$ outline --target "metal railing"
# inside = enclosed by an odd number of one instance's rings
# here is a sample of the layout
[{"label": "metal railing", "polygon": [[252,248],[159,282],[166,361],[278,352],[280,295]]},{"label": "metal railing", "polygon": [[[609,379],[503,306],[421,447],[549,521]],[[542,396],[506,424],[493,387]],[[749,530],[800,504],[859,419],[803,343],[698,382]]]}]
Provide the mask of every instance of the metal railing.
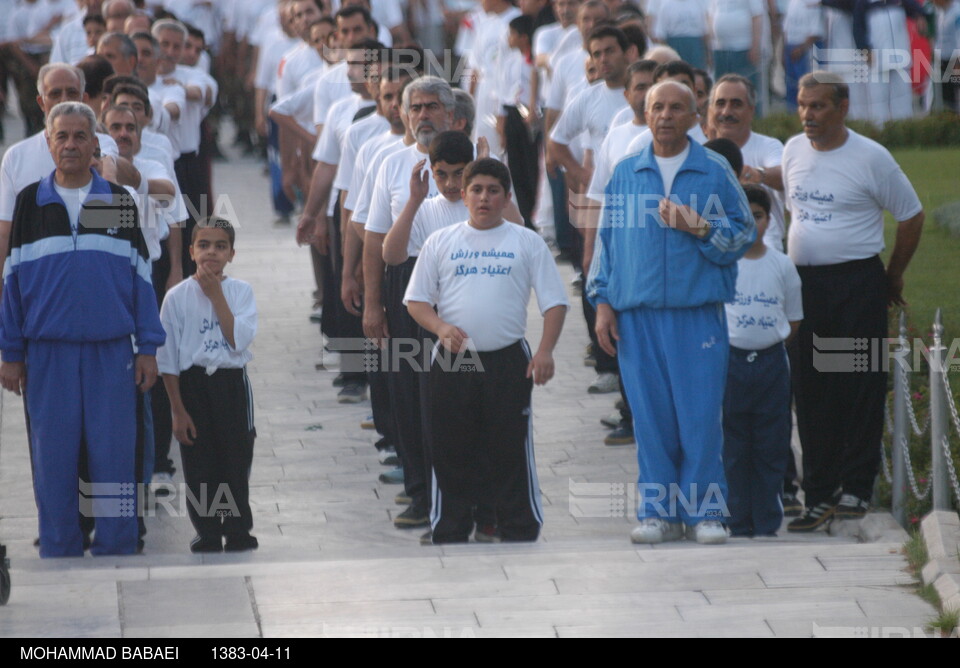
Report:
[{"label": "metal railing", "polygon": [[[933,510],[951,510],[951,491],[960,506],[960,485],[950,449],[949,433],[951,424],[960,437],[960,416],[949,381],[949,365],[943,340],[942,312],[938,309],[933,326],[933,343],[926,354],[929,370],[930,410],[922,425],[917,417],[911,397],[908,360],[912,346],[907,336],[906,316],[902,311],[899,318],[898,343],[895,353],[891,358],[893,381],[893,417],[887,410],[886,425],[891,441],[892,472],[886,453],[886,447],[881,443],[883,474],[892,487],[892,514],[902,526],[907,526],[906,497],[908,490],[919,500],[924,500],[932,493]],[[910,432],[921,438],[929,433],[931,464],[930,478],[922,488],[923,481],[918,482],[911,457],[908,439]]]}]

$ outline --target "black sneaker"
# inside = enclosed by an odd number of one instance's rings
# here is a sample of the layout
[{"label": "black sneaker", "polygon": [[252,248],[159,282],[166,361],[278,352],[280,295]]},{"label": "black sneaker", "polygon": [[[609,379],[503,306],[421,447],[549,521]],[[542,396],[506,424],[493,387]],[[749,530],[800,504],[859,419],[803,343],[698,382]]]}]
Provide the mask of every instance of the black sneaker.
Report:
[{"label": "black sneaker", "polygon": [[789,523],[787,530],[794,533],[815,531],[822,526],[827,526],[834,516],[836,507],[833,502],[822,502],[811,508],[807,509],[805,514]]},{"label": "black sneaker", "polygon": [[399,529],[406,529],[429,526],[429,512],[412,505],[405,510],[397,515],[394,519],[394,526]]},{"label": "black sneaker", "polygon": [[432,528],[420,536],[419,541],[421,545],[433,545],[433,539]]},{"label": "black sneaker", "polygon": [[219,553],[223,551],[223,548],[220,536],[212,537],[203,537],[198,535],[190,542],[190,551],[193,553]]},{"label": "black sneaker", "polygon": [[802,515],[804,509],[803,505],[793,493],[783,493],[781,497],[782,504],[785,517],[798,517]]},{"label": "black sneaker", "polygon": [[862,519],[866,514],[869,508],[869,501],[860,498],[851,494],[843,494],[840,499],[836,507],[834,515],[837,519],[849,520],[847,519]]},{"label": "black sneaker", "polygon": [[246,534],[228,535],[225,540],[224,552],[236,552],[254,550],[258,548],[258,539],[247,532]]},{"label": "black sneaker", "polygon": [[621,422],[621,426],[609,433],[604,439],[604,444],[608,446],[615,446],[630,445],[635,443],[635,439],[633,430],[631,426],[626,426]]}]

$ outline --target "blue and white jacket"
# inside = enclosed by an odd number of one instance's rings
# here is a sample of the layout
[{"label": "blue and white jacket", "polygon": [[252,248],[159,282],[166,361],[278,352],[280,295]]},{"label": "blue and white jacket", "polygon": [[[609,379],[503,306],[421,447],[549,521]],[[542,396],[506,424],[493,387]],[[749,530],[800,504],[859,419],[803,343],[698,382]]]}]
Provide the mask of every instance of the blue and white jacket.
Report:
[{"label": "blue and white jacket", "polygon": [[138,225],[139,217],[135,201],[125,189],[107,182],[93,170],[93,182],[81,209],[76,235],[72,229],[65,204],[55,189],[53,174],[21,191],[16,200],[8,254],[4,265],[2,307],[0,311],[0,349],[3,361],[23,361],[27,342],[31,340],[74,342],[106,341],[134,335],[139,354],[154,355],[165,340],[153,289],[147,249]]},{"label": "blue and white jacket", "polygon": [[651,145],[619,161],[606,188],[604,207],[587,284],[588,297],[594,305],[607,303],[617,312],[639,307],[660,308],[686,308],[731,301],[735,295],[738,259],[749,249],[756,236],[756,228],[745,194],[725,158],[691,140],[689,153],[675,177],[670,198],[680,204],[689,206],[712,225],[710,232],[704,239],[665,226],[657,211],[664,196],[664,184]]}]

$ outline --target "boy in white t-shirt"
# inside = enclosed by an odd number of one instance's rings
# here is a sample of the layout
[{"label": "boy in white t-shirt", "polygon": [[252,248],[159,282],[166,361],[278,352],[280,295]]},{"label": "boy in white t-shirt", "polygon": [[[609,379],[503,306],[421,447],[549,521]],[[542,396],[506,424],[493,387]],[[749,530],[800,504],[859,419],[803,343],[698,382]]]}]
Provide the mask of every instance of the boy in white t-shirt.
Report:
[{"label": "boy in white t-shirt", "polygon": [[[433,468],[436,484],[431,515],[434,544],[467,541],[475,523],[474,508],[483,501],[494,505],[501,537],[504,541],[536,541],[543,520],[533,453],[530,402],[533,384],[545,384],[555,373],[552,352],[561,331],[568,304],[564,287],[546,243],[534,231],[504,222],[503,213],[510,198],[510,171],[499,161],[487,158],[470,163],[463,174],[463,198],[470,214],[467,221],[442,229],[430,236],[422,248],[404,299],[412,318],[439,338],[430,373],[429,409]],[[532,357],[525,339],[527,303],[533,288],[545,323],[538,351]]]},{"label": "boy in white t-shirt", "polygon": [[733,537],[775,536],[783,520],[781,494],[791,451],[790,374],[784,343],[796,333],[802,318],[801,281],[792,260],[778,251],[765,246],[762,238],[769,222],[771,203],[769,195],[759,186],[747,185],[744,189],[757,226],[757,240],[739,262],[735,301],[725,305],[731,350],[723,412],[724,444],[723,458],[728,487],[727,505],[730,515],[727,524]]},{"label": "boy in white t-shirt", "polygon": [[161,320],[168,338],[156,355],[170,401],[174,434],[180,444],[185,481],[194,499],[207,499],[205,509],[188,503],[188,514],[198,534],[189,547],[194,553],[253,550],[259,545],[256,538],[249,533],[253,525],[249,501],[249,479],[255,435],[252,394],[245,366],[253,357],[249,350],[257,329],[257,311],[251,287],[245,282],[224,276],[223,269],[234,257],[235,230],[228,221],[217,217],[198,222],[192,233],[190,255],[197,267],[196,273],[168,291],[161,309]]}]

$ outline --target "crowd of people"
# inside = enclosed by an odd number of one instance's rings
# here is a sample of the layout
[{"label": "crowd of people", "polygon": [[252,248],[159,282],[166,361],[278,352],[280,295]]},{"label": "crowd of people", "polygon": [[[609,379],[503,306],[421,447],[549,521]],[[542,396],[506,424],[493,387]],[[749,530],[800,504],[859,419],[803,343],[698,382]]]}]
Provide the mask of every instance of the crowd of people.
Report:
[{"label": "crowd of people", "polygon": [[[603,417],[609,446],[637,444],[640,491],[635,543],[689,538],[704,543],[777,533],[787,513],[790,531],[814,531],[833,519],[864,516],[877,472],[886,380],[882,373],[825,373],[815,365],[814,340],[825,337],[884,337],[887,304],[902,302],[903,274],[920,239],[924,212],[911,185],[886,149],[846,127],[846,119],[896,120],[924,109],[911,80],[911,34],[935,33],[932,80],[946,108],[956,112],[960,11],[958,0],[862,2],[854,0],[518,0],[270,0],[23,0],[4,2],[11,18],[0,30],[0,82],[13,81],[28,139],[7,148],[0,169],[0,252],[5,259],[0,379],[7,390],[25,390],[43,557],[135,552],[143,547],[143,524],[134,517],[77,517],[77,483],[153,483],[158,495],[173,479],[172,440],[180,442],[186,483],[197,498],[202,485],[225,485],[234,505],[215,516],[192,508],[196,552],[255,549],[247,483],[255,434],[246,365],[258,322],[250,286],[222,273],[235,252],[236,230],[213,213],[212,177],[222,120],[231,117],[237,147],[265,159],[276,226],[287,225],[312,256],[314,311],[329,350],[341,352],[338,401],[369,404],[381,462],[393,466],[380,481],[402,484],[396,528],[426,528],[423,543],[536,540],[543,521],[530,428],[532,387],[554,376],[553,352],[569,305],[555,262],[574,265],[589,344],[583,362],[597,371],[588,393],[619,394],[616,413]],[[782,103],[799,113],[804,133],[784,144],[752,130],[753,119]],[[545,321],[536,350],[525,341],[527,301],[532,290]],[[795,407],[803,454],[804,507],[790,448],[791,402]],[[883,211],[898,221],[896,243],[884,268]],[[102,254],[130,259],[129,269],[97,264],[90,282],[76,280]],[[372,370],[355,342],[368,340],[383,352]],[[72,396],[68,430],[61,427],[62,395]]]}]

